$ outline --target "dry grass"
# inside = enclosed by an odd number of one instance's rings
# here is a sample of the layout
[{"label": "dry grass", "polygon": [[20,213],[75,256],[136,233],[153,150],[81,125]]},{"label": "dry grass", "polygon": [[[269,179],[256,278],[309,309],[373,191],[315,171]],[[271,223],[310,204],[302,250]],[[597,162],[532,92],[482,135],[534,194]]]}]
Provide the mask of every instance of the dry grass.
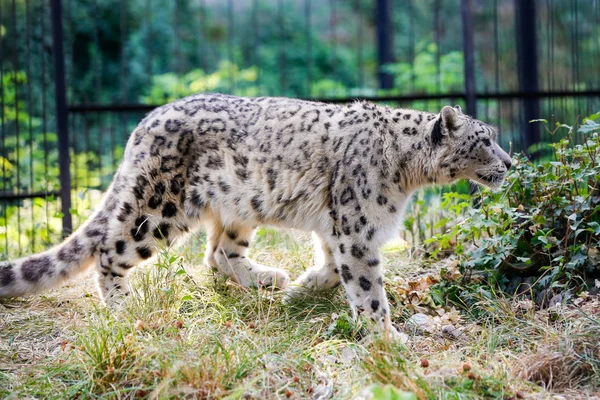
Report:
[{"label": "dry grass", "polygon": [[[291,306],[282,305],[280,293],[245,289],[227,282],[201,266],[203,246],[200,237],[179,251],[166,253],[152,266],[139,269],[133,277],[135,292],[118,314],[99,307],[91,278],[43,295],[0,302],[0,398],[248,398],[265,399],[286,398],[337,398],[370,397],[370,386],[390,384],[419,398],[595,398],[599,398],[600,354],[600,307],[597,297],[581,298],[577,304],[537,313],[526,305],[500,298],[480,300],[472,310],[463,311],[455,325],[463,331],[457,338],[435,332],[424,334],[413,333],[406,344],[384,342],[373,336],[366,321],[352,322],[341,290]],[[308,236],[264,230],[260,232],[252,254],[262,263],[284,267],[296,276],[313,261]],[[424,275],[435,269],[408,259],[396,245],[386,250],[388,292],[398,304],[394,317],[401,327],[414,308],[402,305],[403,284],[399,277]]]}]

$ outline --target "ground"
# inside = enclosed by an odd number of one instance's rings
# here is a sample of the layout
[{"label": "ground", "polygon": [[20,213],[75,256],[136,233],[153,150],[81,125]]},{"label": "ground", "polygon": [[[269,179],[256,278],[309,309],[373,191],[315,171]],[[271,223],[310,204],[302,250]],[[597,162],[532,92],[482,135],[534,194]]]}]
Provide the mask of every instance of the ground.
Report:
[{"label": "ground", "polygon": [[[227,281],[202,266],[203,239],[200,235],[181,248],[163,252],[156,262],[138,270],[132,278],[134,291],[122,310],[112,314],[99,304],[91,277],[47,293],[26,298],[0,301],[0,397],[17,398],[294,398],[368,398],[385,399],[418,398],[600,398],[598,371],[600,352],[600,308],[598,297],[582,295],[574,304],[536,312],[530,302],[509,300],[501,296],[481,297],[470,311],[436,307],[427,291],[439,276],[436,265],[426,265],[394,244],[386,249],[386,283],[394,311],[394,321],[404,330],[406,343],[389,343],[378,338],[367,321],[352,322],[341,290],[288,306],[277,291],[245,289]],[[308,235],[260,230],[252,254],[261,263],[285,268],[295,277],[313,261]],[[419,311],[423,321],[410,317]]]}]

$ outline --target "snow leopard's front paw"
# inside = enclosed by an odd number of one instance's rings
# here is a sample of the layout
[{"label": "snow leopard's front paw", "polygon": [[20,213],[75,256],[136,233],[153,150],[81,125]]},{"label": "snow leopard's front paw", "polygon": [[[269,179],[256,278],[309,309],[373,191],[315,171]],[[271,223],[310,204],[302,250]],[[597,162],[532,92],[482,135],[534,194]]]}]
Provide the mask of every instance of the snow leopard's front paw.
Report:
[{"label": "snow leopard's front paw", "polygon": [[130,294],[130,285],[126,277],[116,277],[110,274],[103,274],[101,273],[97,275],[96,284],[100,298],[105,305],[111,310],[116,311],[122,308],[124,302]]},{"label": "snow leopard's front paw", "polygon": [[119,287],[115,287],[110,290],[102,296],[103,303],[107,306],[109,310],[114,311],[119,311],[123,309],[125,301],[129,297],[130,293],[129,284],[123,284]]},{"label": "snow leopard's front paw", "polygon": [[266,267],[263,266],[264,270],[257,274],[257,279],[258,283],[261,287],[265,287],[281,289],[285,289],[289,285],[290,279],[289,275],[284,271],[276,268]]},{"label": "snow leopard's front paw", "polygon": [[338,271],[334,264],[330,263],[320,267],[312,267],[307,270],[297,279],[285,289],[285,301],[289,302],[309,296],[319,292],[329,290],[339,285],[340,281]]},{"label": "snow leopard's front paw", "polygon": [[290,281],[289,275],[281,269],[271,267],[259,264],[245,257],[233,261],[229,260],[227,267],[220,270],[228,270],[227,275],[236,282],[245,287],[274,288],[279,289],[283,289],[287,287]]}]

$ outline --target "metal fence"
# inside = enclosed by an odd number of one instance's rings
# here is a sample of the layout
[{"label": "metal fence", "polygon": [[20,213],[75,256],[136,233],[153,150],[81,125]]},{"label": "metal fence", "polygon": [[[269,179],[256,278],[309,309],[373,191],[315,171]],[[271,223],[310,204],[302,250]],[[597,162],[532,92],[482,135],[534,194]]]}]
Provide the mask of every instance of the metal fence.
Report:
[{"label": "metal fence", "polygon": [[83,221],[118,167],[129,132],[147,111],[166,101],[193,91],[216,91],[244,95],[282,95],[344,103],[359,98],[401,106],[437,111],[443,104],[459,103],[471,114],[498,126],[502,146],[534,151],[537,142],[548,139],[538,126],[526,123],[533,117],[568,122],[600,109],[600,0],[270,0],[0,0],[0,253],[10,256],[43,248]]}]

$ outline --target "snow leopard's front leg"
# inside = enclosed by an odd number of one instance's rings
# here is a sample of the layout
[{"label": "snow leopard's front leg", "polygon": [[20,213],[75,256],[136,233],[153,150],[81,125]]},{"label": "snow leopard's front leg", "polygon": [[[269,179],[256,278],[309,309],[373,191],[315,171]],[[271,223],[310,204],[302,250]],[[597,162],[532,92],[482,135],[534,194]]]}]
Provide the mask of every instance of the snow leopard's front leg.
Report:
[{"label": "snow leopard's front leg", "polygon": [[378,323],[378,327],[395,337],[397,333],[395,329],[391,324],[389,305],[383,285],[383,272],[381,264],[381,254],[377,248],[367,241],[362,240],[358,234],[342,237],[332,237],[338,244],[336,251],[336,256],[339,262],[339,269],[341,280],[354,316],[363,315]]},{"label": "snow leopard's front leg", "polygon": [[222,226],[217,218],[213,218],[208,229],[207,252],[205,263],[237,282],[244,287],[270,287],[285,288],[289,282],[289,275],[281,269],[265,266],[255,262],[248,257],[249,246],[256,228],[247,225],[235,224],[227,226]]},{"label": "snow leopard's front leg", "polygon": [[394,339],[399,337],[399,333],[391,324],[389,304],[385,292],[383,284],[383,270],[381,264],[381,254],[379,250],[379,241],[374,238],[377,234],[375,227],[371,226],[365,216],[353,210],[344,209],[340,214],[341,224],[335,227],[329,236],[325,236],[325,241],[333,250],[334,256],[339,269],[339,274],[354,318],[363,315],[368,317],[377,324],[377,329]]},{"label": "snow leopard's front leg", "polygon": [[339,269],[336,264],[333,254],[333,250],[322,240],[318,234],[313,233],[313,237],[315,256],[315,265],[307,270],[291,284],[286,289],[286,296],[288,300],[304,297],[315,293],[316,292],[328,290],[338,286],[340,282]]}]

